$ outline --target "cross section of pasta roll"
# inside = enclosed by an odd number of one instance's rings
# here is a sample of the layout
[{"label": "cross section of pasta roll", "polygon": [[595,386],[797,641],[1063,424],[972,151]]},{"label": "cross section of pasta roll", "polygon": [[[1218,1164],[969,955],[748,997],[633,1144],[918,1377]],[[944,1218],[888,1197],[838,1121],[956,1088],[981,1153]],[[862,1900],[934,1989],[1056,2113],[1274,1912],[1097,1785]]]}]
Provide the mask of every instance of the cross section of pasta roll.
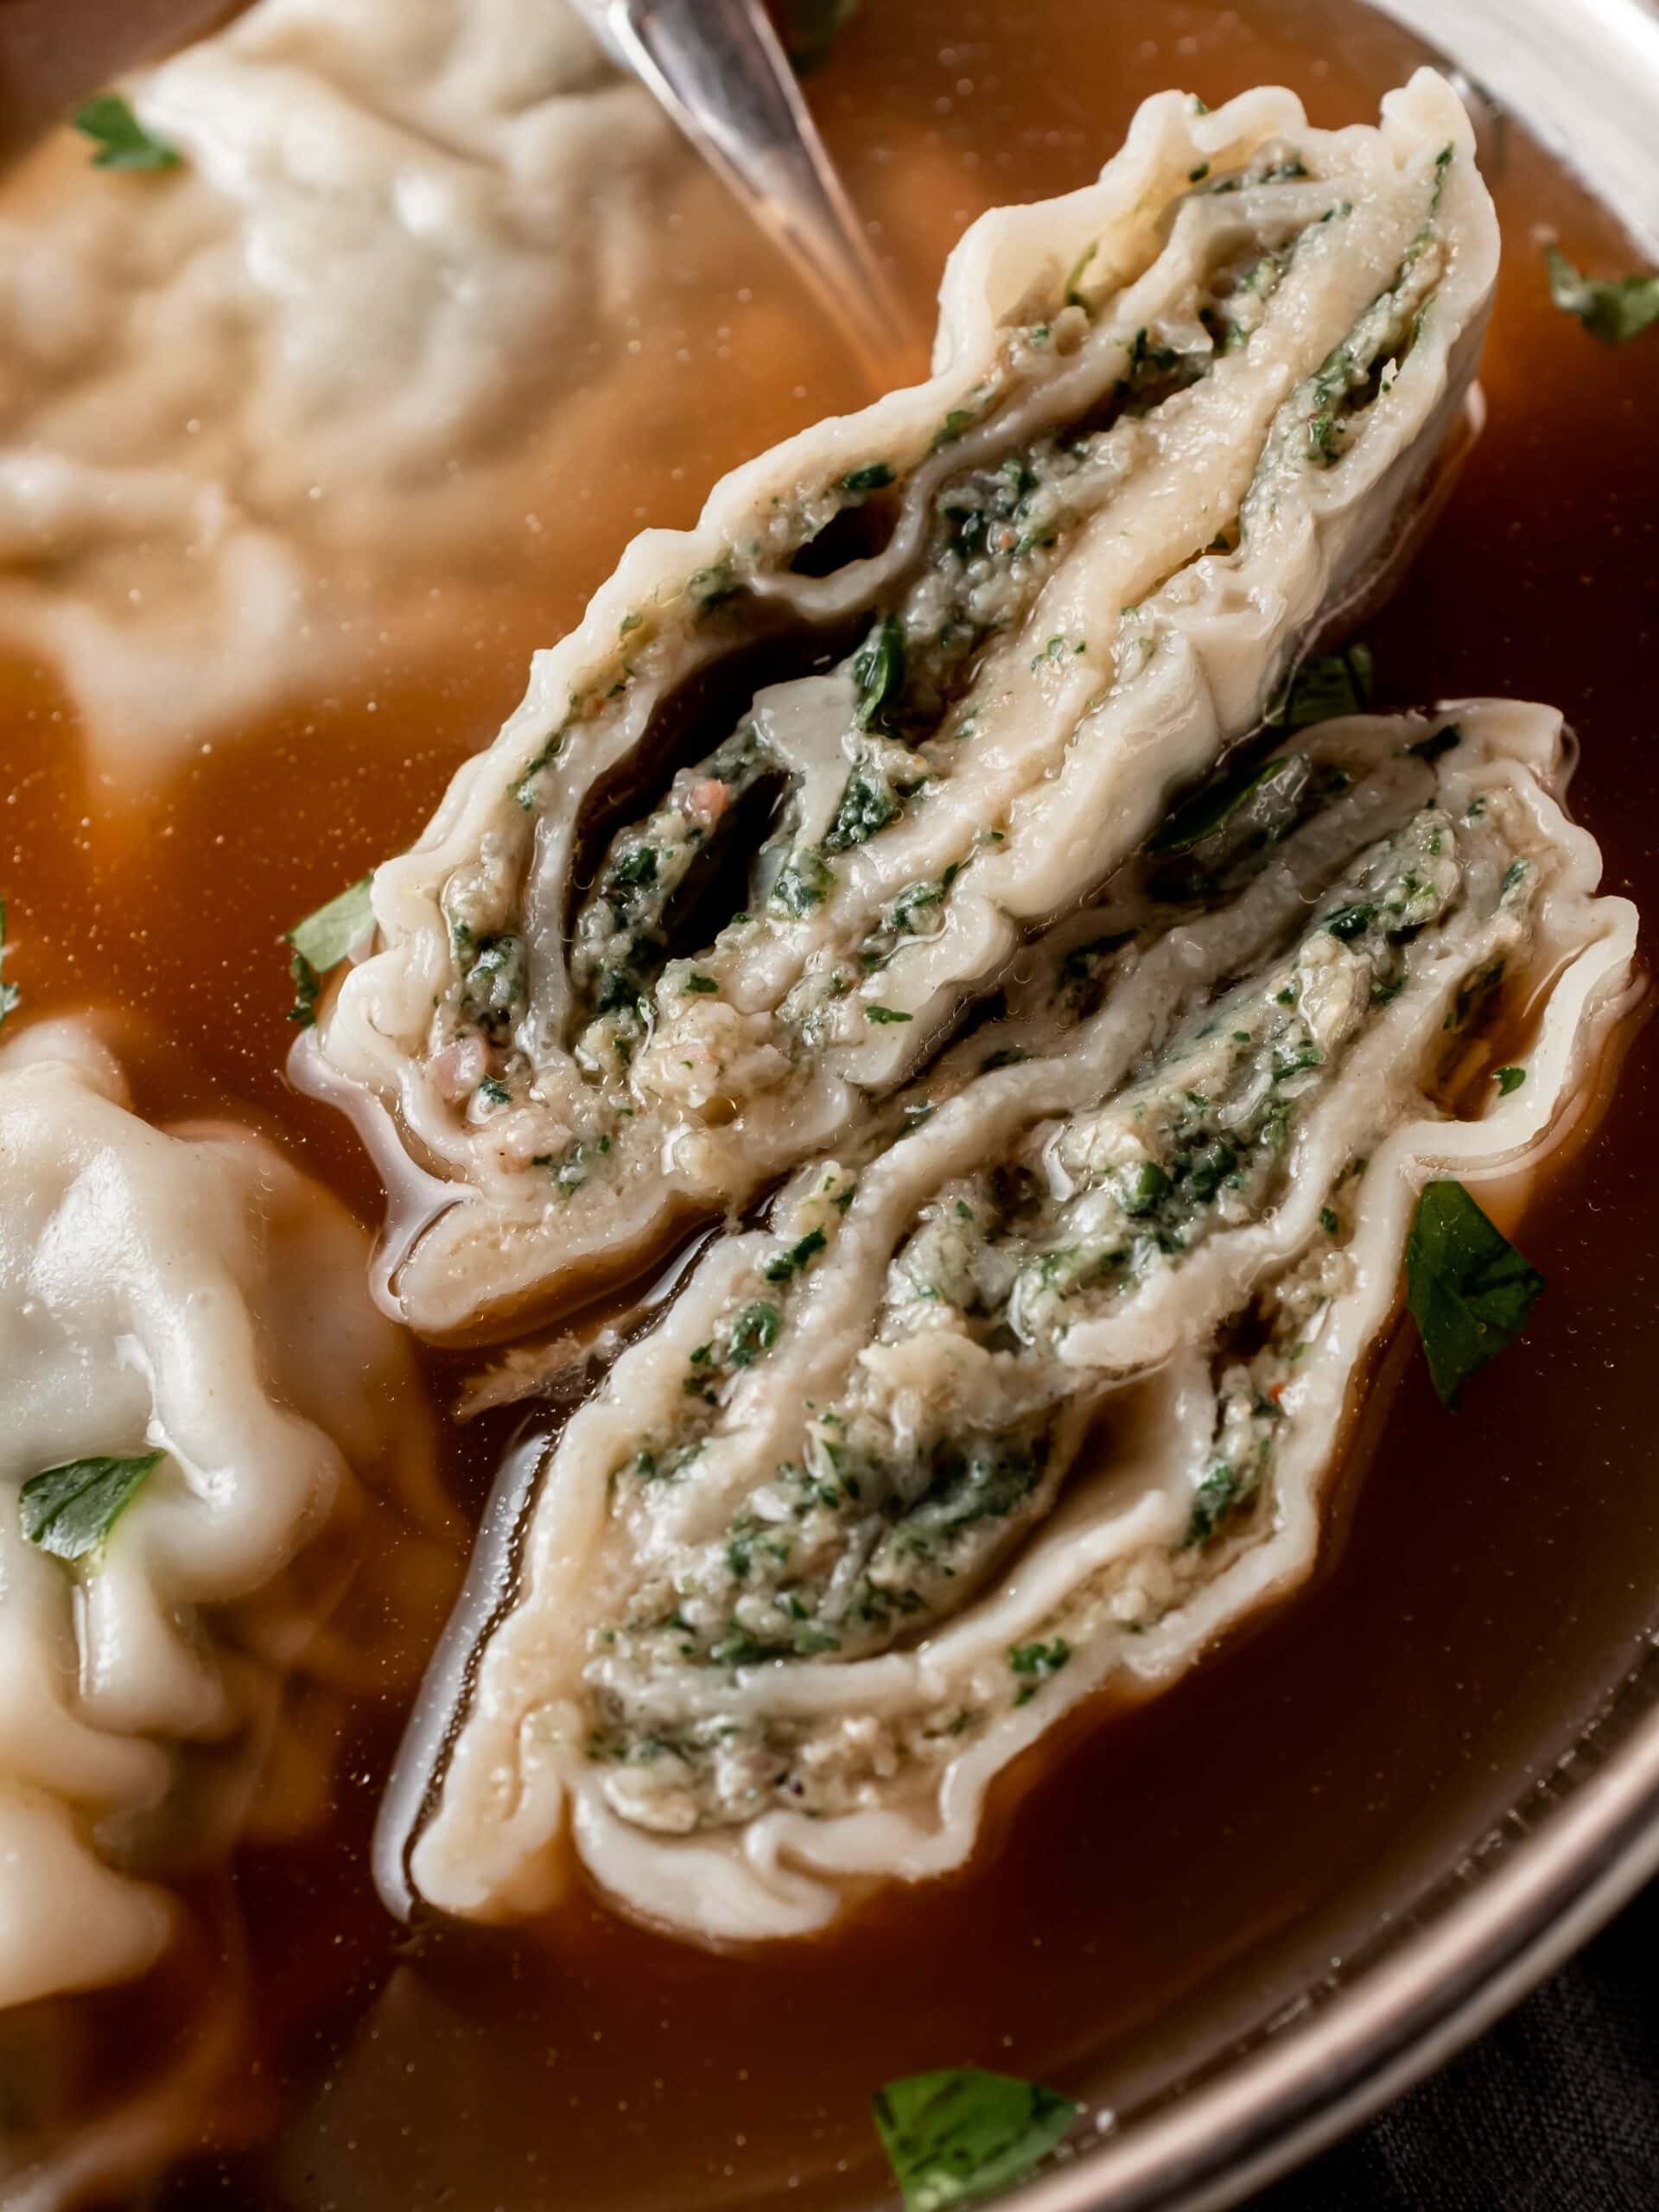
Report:
[{"label": "cross section of pasta roll", "polygon": [[1378,126],[1317,131],[1286,92],[1256,91],[1211,114],[1173,92],[1148,101],[1097,185],[1058,200],[984,217],[951,257],[932,380],[801,435],[717,486],[694,531],[642,535],[572,636],[537,661],[528,697],[492,748],[462,770],[419,845],[374,876],[379,949],[353,969],[298,1058],[298,1079],[354,1107],[409,1201],[386,1257],[386,1295],[416,1327],[439,1334],[497,1321],[525,1300],[579,1298],[646,1260],[686,1212],[725,1211],[857,1126],[934,1052],[973,995],[994,985],[1023,936],[1091,893],[1187,782],[1255,724],[1313,629],[1368,584],[1422,502],[1475,370],[1497,264],[1496,230],[1460,103],[1428,72],[1387,99]]},{"label": "cross section of pasta roll", "polygon": [[1547,709],[1488,701],[1427,715],[1329,723],[1181,808],[1092,909],[1050,931],[1027,955],[1004,1020],[959,1042],[839,1156],[801,1169],[757,1230],[720,1237],[550,1452],[529,1520],[513,1601],[484,1644],[412,1870],[432,1903],[486,1917],[537,1909],[556,1893],[566,1831],[596,1880],[631,1909],[706,1939],[779,1936],[821,1926],[870,1879],[925,1876],[967,1857],[988,1781],[1065,1710],[1109,1679],[1129,1691],[1168,1682],[1222,1626],[1297,1584],[1314,1560],[1321,1493],[1369,1356],[1396,1307],[1406,1232],[1422,1184],[1445,1175],[1516,1193],[1583,1094],[1600,1040],[1630,986],[1634,910],[1596,893],[1600,855],[1561,812],[1562,722]]}]

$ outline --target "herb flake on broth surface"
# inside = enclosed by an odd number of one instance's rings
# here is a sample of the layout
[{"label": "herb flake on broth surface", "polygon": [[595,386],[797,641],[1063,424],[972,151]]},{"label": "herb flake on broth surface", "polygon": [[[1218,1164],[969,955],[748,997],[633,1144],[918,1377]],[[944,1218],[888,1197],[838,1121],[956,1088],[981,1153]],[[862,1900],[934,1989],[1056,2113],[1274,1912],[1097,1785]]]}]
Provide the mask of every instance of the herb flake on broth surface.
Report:
[{"label": "herb flake on broth surface", "polygon": [[[1420,1197],[1407,1248],[1407,1299],[1420,1333],[1437,1393],[1448,1408],[1454,1406],[1464,1382],[1519,1338],[1544,1287],[1542,1279],[1498,1230],[1462,1184],[1450,1179],[1430,1182]],[[1523,1073],[1512,1068],[1499,1071],[1500,1077]],[[1519,1084],[1502,1084],[1505,1095]]]},{"label": "herb flake on broth surface", "polygon": [[72,119],[73,127],[92,141],[98,149],[92,159],[94,168],[130,172],[158,172],[179,168],[181,157],[176,149],[149,128],[138,118],[126,97],[111,92],[87,100],[76,111]]},{"label": "herb flake on broth surface", "polygon": [[1611,347],[1620,346],[1659,323],[1659,272],[1605,279],[1592,278],[1580,273],[1555,245],[1546,248],[1546,265],[1552,298],[1558,308],[1578,317],[1589,333]]},{"label": "herb flake on broth surface", "polygon": [[875,2125],[904,2198],[906,2212],[944,2212],[950,2206],[980,2202],[1022,2181],[1065,2138],[1080,2110],[1070,2098],[1039,2084],[979,2069],[959,2069],[911,2075],[887,2084],[872,2100]]}]

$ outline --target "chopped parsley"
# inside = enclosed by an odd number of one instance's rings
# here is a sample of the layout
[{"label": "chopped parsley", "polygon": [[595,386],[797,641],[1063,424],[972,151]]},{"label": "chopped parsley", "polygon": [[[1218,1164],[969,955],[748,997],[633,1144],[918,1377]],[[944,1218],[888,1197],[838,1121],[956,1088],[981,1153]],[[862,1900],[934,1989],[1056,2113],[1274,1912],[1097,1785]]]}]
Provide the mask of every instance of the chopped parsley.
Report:
[{"label": "chopped parsley", "polygon": [[753,1301],[743,1308],[733,1324],[728,1342],[728,1362],[734,1368],[746,1368],[753,1364],[756,1357],[772,1348],[782,1326],[782,1317],[777,1306],[766,1301]]},{"label": "chopped parsley", "polygon": [[899,800],[878,770],[874,776],[855,770],[845,785],[834,822],[823,840],[824,850],[842,852],[867,841],[897,817],[901,810]]},{"label": "chopped parsley", "polygon": [[1324,929],[1344,943],[1351,943],[1364,935],[1376,919],[1376,909],[1373,905],[1361,903],[1346,906],[1327,916],[1323,924]]},{"label": "chopped parsley", "polygon": [[19,1492],[20,1521],[24,1538],[40,1548],[67,1560],[75,1560],[100,1548],[122,1513],[165,1454],[158,1450],[131,1458],[93,1457],[73,1461],[39,1473],[24,1483]]},{"label": "chopped parsley", "polygon": [[1084,274],[1098,251],[1099,242],[1096,238],[1086,246],[1071,270],[1065,283],[1064,296],[1065,305],[1086,308],[1088,303],[1079,288]]},{"label": "chopped parsley", "polygon": [[792,1246],[772,1259],[763,1270],[766,1281],[776,1283],[786,1282],[824,1248],[827,1241],[823,1230],[815,1228],[805,1234]]},{"label": "chopped parsley", "polygon": [[1064,1637],[1056,1637],[1049,1642],[1036,1641],[1010,1647],[1007,1656],[1011,1671],[1025,1683],[1015,1700],[1016,1708],[1033,1699],[1040,1685],[1061,1671],[1071,1657],[1071,1646]]},{"label": "chopped parsley", "polygon": [[809,848],[792,854],[779,872],[769,895],[769,904],[791,918],[802,918],[823,900],[832,880],[830,868],[818,854]]},{"label": "chopped parsley", "polygon": [[370,893],[372,878],[371,872],[286,931],[286,941],[294,948],[290,969],[296,996],[287,1019],[302,1027],[313,1027],[322,976],[339,965],[373,925]]},{"label": "chopped parsley", "polygon": [[[1082,655],[1086,648],[1086,640],[1080,639],[1068,639],[1063,636],[1050,637],[1046,645],[1030,662],[1033,673],[1039,673],[1046,663],[1053,664],[1065,660],[1068,654]],[[1124,609],[1126,615],[1135,610]]]},{"label": "chopped parsley", "polygon": [[1190,1548],[1208,1542],[1240,1502],[1246,1490],[1244,1479],[1230,1464],[1218,1460],[1195,1488],[1184,1545]]},{"label": "chopped parsley", "polygon": [[1022,2181],[1069,2133],[1080,2108],[1063,2094],[1015,2077],[971,2068],[924,2073],[895,2081],[877,2092],[872,2101],[875,2125],[902,2193],[906,2212],[947,2212],[945,2209],[979,2202]]},{"label": "chopped parsley", "polygon": [[693,572],[686,581],[686,592],[696,604],[699,619],[729,602],[739,595],[741,588],[735,579],[729,560],[725,560]]},{"label": "chopped parsley", "polygon": [[625,854],[614,863],[611,873],[614,882],[631,887],[646,887],[655,884],[658,874],[658,854],[655,848],[643,842]]},{"label": "chopped parsley", "polygon": [[1522,1086],[1526,1079],[1526,1069],[1517,1065],[1508,1065],[1496,1070],[1494,1076],[1500,1095],[1507,1096]]},{"label": "chopped parsley", "polygon": [[719,993],[720,986],[715,979],[697,972],[691,972],[682,978],[682,988],[684,992],[697,995],[714,995]]},{"label": "chopped parsley", "polygon": [[[582,1141],[575,1141],[562,1154],[544,1154],[532,1155],[530,1165],[549,1169],[555,1185],[567,1195],[580,1189],[587,1183],[592,1170],[592,1160],[588,1145]],[[610,1137],[601,1135],[594,1143],[592,1151],[601,1155],[610,1151]]]},{"label": "chopped parsley", "polygon": [[934,435],[933,447],[938,449],[954,442],[975,425],[979,419],[978,410],[971,408],[957,408],[948,410],[943,423]]},{"label": "chopped parsley", "polygon": [[887,462],[874,462],[852,470],[841,480],[842,488],[849,493],[859,494],[870,493],[890,486],[895,480],[893,469]]},{"label": "chopped parsley", "polygon": [[1579,318],[1586,329],[1610,347],[1618,347],[1659,321],[1659,272],[1608,279],[1592,279],[1580,273],[1554,245],[1545,249],[1551,296],[1557,308]]},{"label": "chopped parsley", "polygon": [[869,1004],[865,1008],[867,1017],[870,1021],[879,1025],[909,1023],[913,1018],[910,1013],[894,1009],[880,1004]]},{"label": "chopped parsley", "polygon": [[92,162],[97,168],[131,172],[156,172],[178,168],[181,158],[177,149],[143,124],[124,96],[111,93],[92,99],[77,110],[72,119],[73,126],[98,146]]},{"label": "chopped parsley", "polygon": [[1545,1286],[1541,1277],[1493,1224],[1461,1183],[1443,1179],[1427,1184],[1419,1199],[1407,1247],[1407,1299],[1422,1341],[1434,1388],[1445,1406],[1453,1407],[1464,1382],[1520,1337]]},{"label": "chopped parsley", "polygon": [[536,802],[536,785],[541,774],[558,756],[563,746],[564,732],[562,728],[551,736],[528,763],[512,787],[517,804],[526,812],[533,811]]},{"label": "chopped parsley", "polygon": [[904,626],[896,615],[883,615],[874,626],[852,660],[852,673],[858,694],[855,719],[861,730],[887,720],[889,709],[901,694],[905,680],[906,649]]}]

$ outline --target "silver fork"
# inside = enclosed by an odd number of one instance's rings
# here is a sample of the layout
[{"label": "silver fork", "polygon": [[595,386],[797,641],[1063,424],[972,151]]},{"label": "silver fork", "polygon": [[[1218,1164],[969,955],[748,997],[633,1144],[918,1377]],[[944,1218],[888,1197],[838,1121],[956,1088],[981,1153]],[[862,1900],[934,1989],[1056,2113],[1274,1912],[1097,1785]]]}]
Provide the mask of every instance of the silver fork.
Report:
[{"label": "silver fork", "polygon": [[874,253],[817,130],[761,0],[574,0],[574,4],[615,60],[639,77],[747,210],[781,251],[830,315],[878,386],[890,382],[915,366],[915,330]]}]

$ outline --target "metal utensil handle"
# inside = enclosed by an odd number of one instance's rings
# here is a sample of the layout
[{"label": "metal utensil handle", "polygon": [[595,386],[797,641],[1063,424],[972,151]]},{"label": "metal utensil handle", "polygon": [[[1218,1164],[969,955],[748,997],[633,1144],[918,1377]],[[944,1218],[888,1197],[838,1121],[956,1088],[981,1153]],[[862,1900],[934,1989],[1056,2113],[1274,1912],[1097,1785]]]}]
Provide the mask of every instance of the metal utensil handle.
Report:
[{"label": "metal utensil handle", "polygon": [[637,74],[747,210],[786,254],[880,383],[914,365],[914,331],[873,254],[806,106],[761,0],[576,0],[582,13],[616,59]]}]

